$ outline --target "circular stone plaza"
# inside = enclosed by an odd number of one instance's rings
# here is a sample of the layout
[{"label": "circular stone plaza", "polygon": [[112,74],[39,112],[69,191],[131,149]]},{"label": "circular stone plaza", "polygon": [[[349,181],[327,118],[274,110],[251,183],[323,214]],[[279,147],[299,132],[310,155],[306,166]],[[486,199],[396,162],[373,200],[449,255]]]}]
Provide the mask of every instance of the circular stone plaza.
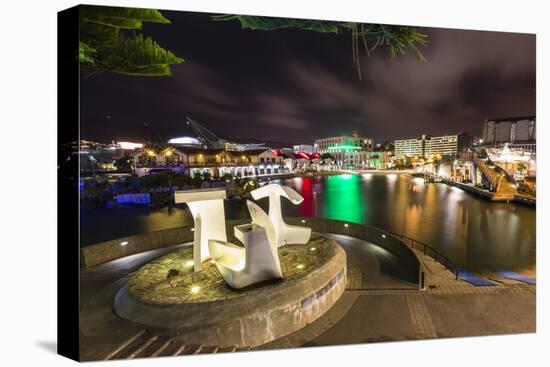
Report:
[{"label": "circular stone plaza", "polygon": [[[277,249],[283,278],[266,280],[240,289],[230,287],[219,272],[214,260],[205,261],[200,272],[193,271],[193,227],[182,227],[141,234],[81,248],[81,289],[80,324],[82,360],[98,360],[231,352],[253,350],[451,337],[535,332],[535,285],[516,279],[505,278],[494,273],[464,275],[452,262],[426,245],[374,227],[320,218],[284,218],[288,224],[312,228],[308,243],[283,245]],[[228,241],[236,243],[232,229],[251,220],[231,220],[226,222]]]}]

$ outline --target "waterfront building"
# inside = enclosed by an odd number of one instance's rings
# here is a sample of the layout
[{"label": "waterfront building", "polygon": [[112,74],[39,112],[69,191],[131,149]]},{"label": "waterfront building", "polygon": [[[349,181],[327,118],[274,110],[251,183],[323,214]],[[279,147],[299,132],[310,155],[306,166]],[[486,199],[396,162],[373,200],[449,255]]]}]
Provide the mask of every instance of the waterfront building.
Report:
[{"label": "waterfront building", "polygon": [[81,175],[86,176],[90,174],[93,175],[107,173],[111,173],[115,171],[120,171],[120,167],[117,166],[117,161],[126,158],[130,158],[133,152],[143,147],[142,143],[122,142],[107,144],[85,140],[82,140],[71,143],[73,149],[78,152]]},{"label": "waterfront building", "polygon": [[185,164],[189,159],[186,155],[179,150],[171,146],[150,146],[136,151],[133,154],[133,170],[136,175],[141,176],[167,171],[177,173],[185,173]]},{"label": "waterfront building", "polygon": [[465,133],[461,133],[457,134],[430,137],[425,134],[418,138],[395,140],[395,157],[399,159],[407,157],[422,157],[420,158],[430,159],[434,157],[456,157],[461,152],[471,147],[473,143],[473,137]]},{"label": "waterfront building", "polygon": [[250,177],[286,173],[288,169],[285,164],[284,157],[278,155],[270,149],[265,147],[253,150],[235,151],[230,151],[223,149],[206,149],[189,146],[147,148],[135,154],[134,161],[134,171],[139,176],[157,173],[163,171],[169,171],[177,173],[187,173],[192,177],[206,174],[216,178],[229,174],[234,177]]},{"label": "waterfront building", "polygon": [[266,144],[264,143],[249,143],[243,144],[239,143],[225,142],[224,144],[224,148],[226,151],[237,152],[258,150],[265,149],[270,149],[264,145]]},{"label": "waterfront building", "polygon": [[310,154],[314,153],[314,149],[313,145],[303,144],[299,145],[294,145],[293,148],[293,152],[295,153],[306,152],[304,153]]},{"label": "waterfront building", "polygon": [[486,119],[483,124],[483,145],[498,147],[502,147],[507,143],[511,149],[522,149],[534,152],[536,151],[536,116],[522,116],[520,117],[514,117],[494,119]]},{"label": "waterfront building", "polygon": [[458,141],[458,135],[447,135],[443,136],[439,136],[433,137],[427,140],[426,141],[424,156],[425,158],[429,158],[435,156],[441,155],[442,156],[455,156],[458,151],[457,147]]},{"label": "waterfront building", "polygon": [[394,144],[395,148],[395,158],[412,157],[416,156],[419,157],[423,157],[425,153],[425,147],[426,135],[421,135],[423,136],[419,138],[405,139],[395,140]]},{"label": "waterfront building", "polygon": [[327,153],[332,156],[337,168],[342,169],[364,169],[368,168],[368,164],[369,152],[373,152],[373,139],[361,136],[360,136],[355,132],[350,135],[347,135],[317,139],[313,147],[314,151],[322,155]]},{"label": "waterfront building", "polygon": [[265,149],[258,154],[259,164],[255,167],[256,175],[265,175],[287,173],[291,171],[291,167],[285,161],[285,157],[279,154],[275,151],[271,149]]},{"label": "waterfront building", "polygon": [[395,167],[394,160],[394,151],[392,150],[385,149],[382,147],[378,147],[374,149],[374,151],[369,153],[368,160],[368,169],[373,169],[380,170],[391,169]]},{"label": "waterfront building", "polygon": [[532,178],[536,178],[536,154],[531,151],[519,148],[511,148],[509,143],[505,143],[503,147],[487,147],[486,152],[491,162],[497,165],[517,180],[522,180],[528,177]]}]

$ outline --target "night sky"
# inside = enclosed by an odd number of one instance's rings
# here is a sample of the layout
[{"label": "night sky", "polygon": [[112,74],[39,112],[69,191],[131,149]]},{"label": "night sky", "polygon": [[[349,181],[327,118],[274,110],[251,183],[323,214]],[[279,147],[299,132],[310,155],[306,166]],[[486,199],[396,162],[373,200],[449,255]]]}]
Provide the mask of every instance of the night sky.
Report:
[{"label": "night sky", "polygon": [[422,50],[428,62],[420,62],[411,53],[393,60],[385,50],[379,49],[369,57],[362,56],[363,81],[358,80],[352,54],[350,34],[335,35],[288,29],[271,31],[243,30],[238,21],[212,21],[209,14],[163,11],[172,24],[145,24],[143,32],[187,62],[172,66],[172,77],[140,77],[106,73],[81,79],[81,138],[107,142],[114,140],[151,140],[159,142],[171,137],[194,134],[184,124],[187,115],[224,138],[248,138],[264,141],[312,144],[315,138],[338,135],[355,131],[378,142],[427,134],[433,135],[463,131],[480,136],[484,118],[535,115],[535,35],[524,34],[420,28],[429,38],[429,44]]}]

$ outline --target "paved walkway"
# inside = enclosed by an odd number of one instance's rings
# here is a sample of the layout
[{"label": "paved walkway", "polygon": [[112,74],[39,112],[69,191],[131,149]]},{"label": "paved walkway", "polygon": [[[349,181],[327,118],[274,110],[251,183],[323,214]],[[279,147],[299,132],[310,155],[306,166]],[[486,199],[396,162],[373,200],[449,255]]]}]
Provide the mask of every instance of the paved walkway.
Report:
[{"label": "paved walkway", "polygon": [[417,255],[421,259],[426,270],[427,289],[423,291],[414,289],[359,289],[361,269],[353,266],[348,271],[348,286],[341,299],[333,306],[329,312],[305,328],[285,337],[254,349],[267,349],[338,345],[387,341],[412,340],[449,337],[476,336],[535,332],[536,324],[536,286],[513,281],[502,278],[497,286],[477,287],[458,279],[441,264],[417,251]]},{"label": "paved walkway", "polygon": [[352,281],[347,287],[351,289],[416,289],[415,281],[415,277],[405,270],[406,268],[401,259],[382,247],[373,243],[349,236],[336,234],[326,234],[326,236],[338,242],[346,251],[348,263],[348,271]]},{"label": "paved walkway", "polygon": [[[253,349],[270,349],[306,346],[321,346],[448,337],[535,332],[535,304],[536,286],[500,279],[497,286],[477,287],[463,281],[458,281],[440,264],[418,252],[426,270],[427,290],[419,291],[408,281],[407,274],[402,273],[398,258],[376,245],[347,236],[328,235],[342,245],[348,255],[348,282],[346,290],[338,302],[324,315],[303,329],[284,337]],[[117,317],[112,311],[112,299],[131,273],[147,262],[183,246],[155,250],[113,261],[81,272],[81,317],[82,359],[87,360],[129,358],[152,356],[229,352],[249,350],[250,347],[221,349],[216,346],[187,345],[183,342],[162,337]],[[110,330],[109,335],[105,335],[104,330]]]}]

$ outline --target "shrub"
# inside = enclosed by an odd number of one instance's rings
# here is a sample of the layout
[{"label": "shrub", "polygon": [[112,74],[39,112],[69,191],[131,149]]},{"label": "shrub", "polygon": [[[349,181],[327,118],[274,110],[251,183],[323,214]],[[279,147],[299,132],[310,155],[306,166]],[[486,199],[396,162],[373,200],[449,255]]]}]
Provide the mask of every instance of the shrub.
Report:
[{"label": "shrub", "polygon": [[233,181],[233,176],[231,174],[227,173],[225,174],[224,175],[220,177],[220,181]]},{"label": "shrub", "polygon": [[172,185],[181,187],[185,186],[192,185],[192,181],[191,177],[188,176],[183,174],[178,174],[173,177],[171,181]]},{"label": "shrub", "polygon": [[202,180],[203,181],[201,177],[197,175],[191,179],[191,185],[196,188],[200,188],[202,184]]}]

